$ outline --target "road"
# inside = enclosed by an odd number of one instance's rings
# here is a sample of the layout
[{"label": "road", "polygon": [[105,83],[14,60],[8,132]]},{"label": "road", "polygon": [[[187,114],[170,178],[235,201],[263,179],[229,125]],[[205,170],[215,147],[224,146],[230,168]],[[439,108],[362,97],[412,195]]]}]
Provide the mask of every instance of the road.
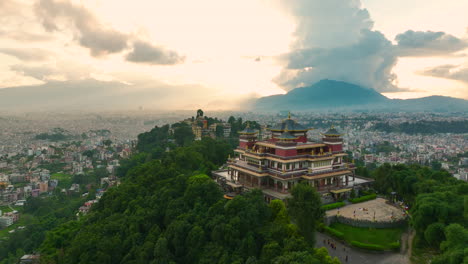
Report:
[{"label": "road", "polygon": [[[331,257],[338,257],[340,261],[344,264],[348,263],[353,264],[410,264],[409,258],[406,253],[390,252],[374,252],[361,250],[349,247],[327,235],[316,232],[316,241],[317,239],[316,247],[326,247]],[[329,246],[327,242],[328,240],[336,245],[336,249],[332,249],[330,245]],[[346,263],[346,256],[348,256],[348,260]]]}]

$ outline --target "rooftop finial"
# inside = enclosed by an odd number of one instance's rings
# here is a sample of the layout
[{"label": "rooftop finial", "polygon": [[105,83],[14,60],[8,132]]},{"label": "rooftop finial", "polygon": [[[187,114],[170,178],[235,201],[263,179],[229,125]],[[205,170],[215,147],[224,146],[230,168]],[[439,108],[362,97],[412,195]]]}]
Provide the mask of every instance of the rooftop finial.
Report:
[{"label": "rooftop finial", "polygon": [[288,119],[291,119],[291,114],[292,113],[288,112]]},{"label": "rooftop finial", "polygon": [[247,123],[246,126],[246,128],[250,128],[250,122],[249,121],[245,122]]}]

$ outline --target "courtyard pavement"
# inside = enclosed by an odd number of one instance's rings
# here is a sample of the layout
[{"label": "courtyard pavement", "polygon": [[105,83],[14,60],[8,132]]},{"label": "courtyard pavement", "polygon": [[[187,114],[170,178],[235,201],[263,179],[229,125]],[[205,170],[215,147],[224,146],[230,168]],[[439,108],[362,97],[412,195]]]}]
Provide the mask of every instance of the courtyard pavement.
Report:
[{"label": "courtyard pavement", "polygon": [[392,205],[386,204],[386,200],[382,198],[376,198],[376,199],[360,203],[347,205],[341,208],[327,211],[325,215],[330,216],[335,215],[339,212],[340,215],[348,218],[373,221],[375,216],[375,221],[388,222],[392,220],[392,216],[395,221],[405,218],[404,211],[397,207]]}]

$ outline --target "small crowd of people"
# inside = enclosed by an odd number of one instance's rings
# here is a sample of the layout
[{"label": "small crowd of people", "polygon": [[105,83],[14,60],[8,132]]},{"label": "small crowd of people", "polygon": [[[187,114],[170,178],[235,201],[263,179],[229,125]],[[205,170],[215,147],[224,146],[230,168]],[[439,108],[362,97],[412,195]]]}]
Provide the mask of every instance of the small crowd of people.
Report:
[{"label": "small crowd of people", "polygon": [[[326,239],[328,240],[323,240],[324,245],[329,245],[332,249],[337,250],[337,247],[334,241],[332,240],[331,242],[330,239]],[[348,255],[345,255],[345,261],[348,262]],[[343,251],[346,251],[346,247],[343,247]]]}]

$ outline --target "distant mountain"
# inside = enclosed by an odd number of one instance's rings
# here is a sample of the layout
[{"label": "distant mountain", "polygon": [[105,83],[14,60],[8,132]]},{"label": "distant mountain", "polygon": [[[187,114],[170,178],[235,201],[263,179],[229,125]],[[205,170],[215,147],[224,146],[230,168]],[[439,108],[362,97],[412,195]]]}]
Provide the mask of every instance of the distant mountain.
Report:
[{"label": "distant mountain", "polygon": [[432,111],[436,112],[455,111],[461,111],[463,112],[468,111],[468,100],[461,99],[457,98],[442,96],[431,96],[427,97],[413,99],[405,99],[407,100],[395,99],[391,100],[394,105],[403,110],[408,111]]},{"label": "distant mountain", "polygon": [[119,90],[123,89],[127,85],[116,82],[103,82],[95,80],[81,80],[79,81],[72,81],[62,82],[60,81],[52,82],[42,85],[26,86],[0,89],[0,110],[15,110],[19,109],[26,110],[60,110],[72,108],[74,110],[93,108],[108,108],[111,100],[117,100],[116,104],[123,103],[122,100],[118,100],[117,96],[109,96],[112,95],[117,95]]},{"label": "distant mountain", "polygon": [[320,110],[334,110],[353,111],[357,110],[396,111],[468,111],[468,101],[466,100],[441,96],[432,96],[423,98],[402,100],[400,99],[390,99],[373,90],[349,83],[340,81],[328,80],[322,80],[311,86],[294,89],[283,95],[276,95],[259,98],[254,105],[254,109],[265,111],[292,110],[297,111]]},{"label": "distant mountain", "polygon": [[[189,89],[185,86],[168,85],[163,83],[142,83],[130,84],[114,81],[101,81],[93,79],[88,79],[84,80],[53,81],[40,85],[26,86],[6,88],[0,89],[0,111],[65,111],[70,110],[74,111],[87,110],[113,110],[136,109],[140,106],[152,109],[165,109],[180,102],[179,94],[185,91],[195,90],[197,86],[189,86],[194,89]],[[194,101],[199,100],[202,96],[196,97],[197,95],[190,94],[185,96],[190,96]]]}]

